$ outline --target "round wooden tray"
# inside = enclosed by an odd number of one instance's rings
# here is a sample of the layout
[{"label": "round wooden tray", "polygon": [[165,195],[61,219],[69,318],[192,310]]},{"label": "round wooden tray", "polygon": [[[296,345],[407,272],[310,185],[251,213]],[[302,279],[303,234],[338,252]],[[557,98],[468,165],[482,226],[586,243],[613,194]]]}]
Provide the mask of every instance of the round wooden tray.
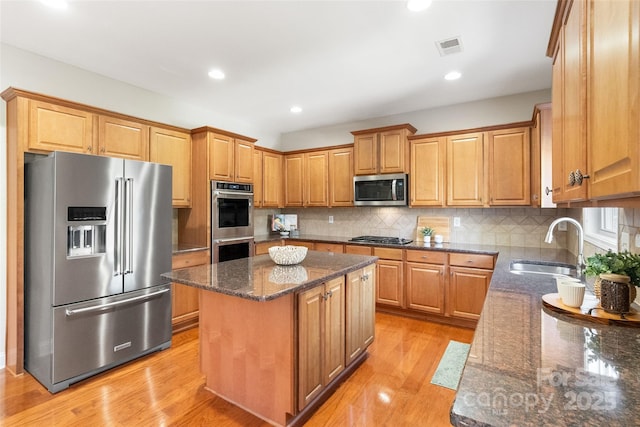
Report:
[{"label": "round wooden tray", "polygon": [[552,311],[571,316],[572,317],[603,324],[622,325],[636,327],[640,327],[640,313],[632,307],[630,312],[621,315],[606,312],[600,307],[598,299],[592,295],[585,295],[582,306],[578,308],[574,307],[570,307],[562,303],[561,299],[558,293],[550,293],[542,296],[543,306]]}]

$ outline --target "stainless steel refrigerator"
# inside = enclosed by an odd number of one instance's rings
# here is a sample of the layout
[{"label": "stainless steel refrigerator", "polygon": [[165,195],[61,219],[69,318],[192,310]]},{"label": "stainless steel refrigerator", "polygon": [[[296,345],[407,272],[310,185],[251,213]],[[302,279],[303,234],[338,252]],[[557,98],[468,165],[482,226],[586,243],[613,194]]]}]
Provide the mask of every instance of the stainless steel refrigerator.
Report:
[{"label": "stainless steel refrigerator", "polygon": [[61,152],[55,152],[48,156],[25,164],[25,368],[50,391],[55,393],[82,379],[149,353],[169,347],[171,342],[171,285],[159,275],[171,270],[172,167],[152,163]]}]

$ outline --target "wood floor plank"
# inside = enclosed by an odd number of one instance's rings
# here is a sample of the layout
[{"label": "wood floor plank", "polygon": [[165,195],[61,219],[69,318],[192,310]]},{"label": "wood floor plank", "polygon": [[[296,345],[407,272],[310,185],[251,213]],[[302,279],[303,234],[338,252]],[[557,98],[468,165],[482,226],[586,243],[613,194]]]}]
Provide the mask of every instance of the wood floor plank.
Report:
[{"label": "wood floor plank", "polygon": [[[148,356],[74,385],[67,390],[52,395],[28,374],[15,377],[4,369],[0,371],[0,425],[5,426],[173,426],[238,426],[261,427],[269,424],[204,390],[204,378],[199,370],[198,329],[192,329],[174,335],[171,349]],[[378,313],[376,317],[376,339],[369,350],[370,356],[336,391],[308,422],[308,426],[441,426],[449,425],[449,410],[456,392],[431,384],[430,380],[449,341],[471,342],[474,332],[470,330]]]}]

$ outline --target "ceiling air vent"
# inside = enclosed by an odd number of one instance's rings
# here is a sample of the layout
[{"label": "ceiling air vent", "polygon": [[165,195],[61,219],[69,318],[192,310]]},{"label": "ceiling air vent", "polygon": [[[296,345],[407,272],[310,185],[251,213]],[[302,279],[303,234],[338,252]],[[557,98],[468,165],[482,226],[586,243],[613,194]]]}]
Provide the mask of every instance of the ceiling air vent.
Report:
[{"label": "ceiling air vent", "polygon": [[449,55],[455,53],[462,52],[463,48],[462,47],[462,42],[460,37],[455,37],[447,39],[441,40],[436,42],[436,44],[441,56]]}]

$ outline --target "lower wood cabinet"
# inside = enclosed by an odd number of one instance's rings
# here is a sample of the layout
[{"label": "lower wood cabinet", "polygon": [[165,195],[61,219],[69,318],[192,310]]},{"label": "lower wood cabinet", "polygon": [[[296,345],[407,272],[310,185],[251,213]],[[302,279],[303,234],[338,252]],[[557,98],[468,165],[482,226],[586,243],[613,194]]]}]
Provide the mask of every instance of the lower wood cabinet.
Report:
[{"label": "lower wood cabinet", "polygon": [[[194,327],[198,325],[199,315],[199,296],[198,289],[180,284],[172,283],[172,327],[173,333],[179,332]],[[208,264],[210,261],[210,253],[207,249],[202,251],[186,252],[174,255],[172,259],[172,269],[178,269]]]},{"label": "lower wood cabinet", "polygon": [[255,243],[254,250],[254,255],[256,255],[268,254],[269,247],[280,246],[282,245],[282,240],[278,239],[279,240]]},{"label": "lower wood cabinet", "polygon": [[447,297],[448,307],[447,311],[450,316],[459,318],[477,320],[480,316],[492,276],[495,259],[493,256],[481,254],[469,254],[458,253],[454,254],[450,254],[450,272],[448,293]]},{"label": "lower wood cabinet", "polygon": [[346,293],[346,366],[350,365],[374,340],[375,332],[375,265],[370,265],[361,270],[347,274]]},{"label": "lower wood cabinet", "polygon": [[344,244],[332,243],[316,242],[314,246],[314,250],[319,251],[337,253],[344,253]]},{"label": "lower wood cabinet", "polygon": [[301,293],[298,297],[298,410],[302,409],[317,397],[330,382],[345,369],[345,277],[339,277],[324,284]]},{"label": "lower wood cabinet", "polygon": [[404,302],[403,293],[404,288],[403,259],[403,249],[373,247],[373,255],[380,258],[377,262],[376,299],[376,303],[396,307],[402,307]]}]

